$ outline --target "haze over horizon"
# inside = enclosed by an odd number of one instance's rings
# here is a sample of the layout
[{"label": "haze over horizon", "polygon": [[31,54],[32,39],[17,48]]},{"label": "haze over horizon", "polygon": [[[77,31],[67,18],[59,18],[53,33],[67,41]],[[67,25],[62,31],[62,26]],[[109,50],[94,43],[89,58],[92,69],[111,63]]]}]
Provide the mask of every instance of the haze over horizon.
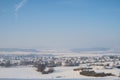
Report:
[{"label": "haze over horizon", "polygon": [[93,48],[97,47],[112,48],[120,48],[120,0],[0,0],[0,48],[35,48],[39,49],[43,48],[48,49],[65,49],[84,48]]}]

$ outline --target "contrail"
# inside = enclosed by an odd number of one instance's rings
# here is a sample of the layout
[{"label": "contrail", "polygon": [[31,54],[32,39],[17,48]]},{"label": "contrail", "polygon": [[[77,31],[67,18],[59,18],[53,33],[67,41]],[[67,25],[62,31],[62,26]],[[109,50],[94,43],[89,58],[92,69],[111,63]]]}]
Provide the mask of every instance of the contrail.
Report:
[{"label": "contrail", "polygon": [[22,0],[22,1],[17,4],[16,3],[15,10],[15,16],[18,17],[18,14],[17,14],[20,9],[21,8],[22,8],[27,1],[28,0]]}]

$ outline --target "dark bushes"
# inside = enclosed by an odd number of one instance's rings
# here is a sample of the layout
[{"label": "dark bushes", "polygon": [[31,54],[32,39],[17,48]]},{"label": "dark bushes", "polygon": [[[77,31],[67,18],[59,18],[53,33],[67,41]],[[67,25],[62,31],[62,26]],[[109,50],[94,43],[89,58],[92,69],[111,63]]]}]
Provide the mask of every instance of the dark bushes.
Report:
[{"label": "dark bushes", "polygon": [[37,67],[37,71],[42,73],[43,74],[47,74],[55,72],[53,71],[55,70],[51,67],[46,71],[45,72],[46,66],[45,64],[39,64],[35,67]]},{"label": "dark bushes", "polygon": [[82,69],[80,68],[77,68],[73,69],[73,71],[80,71]]},{"label": "dark bushes", "polygon": [[55,72],[54,71],[54,69],[53,68],[49,68],[47,71],[43,71],[42,74],[47,74]]},{"label": "dark bushes", "polygon": [[50,73],[54,72],[54,69],[53,68],[49,68],[48,73]]},{"label": "dark bushes", "polygon": [[43,72],[44,71],[46,67],[45,64],[39,64],[35,67],[37,67],[37,71],[39,72]]},{"label": "dark bushes", "polygon": [[101,72],[103,73],[97,73],[93,71],[83,71],[79,73],[82,75],[89,76],[100,77],[111,76],[115,76],[111,73],[107,73]]}]

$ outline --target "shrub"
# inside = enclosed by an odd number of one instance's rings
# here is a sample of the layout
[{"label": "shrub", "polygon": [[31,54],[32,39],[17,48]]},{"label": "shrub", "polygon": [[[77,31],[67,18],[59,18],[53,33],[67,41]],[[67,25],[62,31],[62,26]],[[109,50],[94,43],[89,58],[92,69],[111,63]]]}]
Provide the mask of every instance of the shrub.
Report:
[{"label": "shrub", "polygon": [[46,71],[42,71],[42,74],[47,74],[55,72],[54,71],[54,69],[52,68],[50,68]]},{"label": "shrub", "polygon": [[37,67],[37,71],[42,72],[44,71],[46,67],[45,64],[38,64]]},{"label": "shrub", "polygon": [[54,72],[54,68],[49,68],[48,73],[50,73]]},{"label": "shrub", "polygon": [[82,69],[80,68],[77,68],[73,69],[73,71],[80,71]]},{"label": "shrub", "polygon": [[43,71],[42,74],[48,74],[48,72],[47,71]]}]

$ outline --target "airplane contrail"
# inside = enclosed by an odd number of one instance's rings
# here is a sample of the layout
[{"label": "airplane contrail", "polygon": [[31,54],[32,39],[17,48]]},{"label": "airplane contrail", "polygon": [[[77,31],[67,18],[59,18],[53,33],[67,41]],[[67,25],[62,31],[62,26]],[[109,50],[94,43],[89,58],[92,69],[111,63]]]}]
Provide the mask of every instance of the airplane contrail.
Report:
[{"label": "airplane contrail", "polygon": [[16,3],[15,9],[15,13],[16,17],[19,15],[17,14],[21,7],[22,8],[24,6],[27,1],[28,0],[22,0],[22,1],[17,4]]}]

